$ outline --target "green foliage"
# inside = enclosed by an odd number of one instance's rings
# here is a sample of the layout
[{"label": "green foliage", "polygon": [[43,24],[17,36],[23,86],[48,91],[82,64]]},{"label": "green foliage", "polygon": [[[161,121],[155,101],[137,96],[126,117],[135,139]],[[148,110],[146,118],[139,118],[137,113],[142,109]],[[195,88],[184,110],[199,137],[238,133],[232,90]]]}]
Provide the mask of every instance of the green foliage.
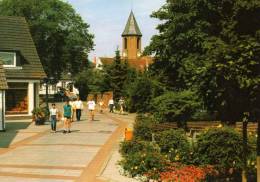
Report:
[{"label": "green foliage", "polygon": [[249,111],[253,117],[255,110],[260,108],[259,102],[256,101],[260,98],[259,92],[260,88],[260,81],[260,46],[259,41],[252,38],[244,37],[232,44],[228,44],[219,40],[214,40],[208,43],[208,52],[204,59],[209,63],[204,65],[205,67],[198,69],[199,73],[197,77],[199,85],[199,92],[205,103],[211,111],[217,110],[220,114],[220,119],[224,121],[236,121],[241,120],[244,112]]},{"label": "green foliage", "polygon": [[194,88],[199,91],[199,95],[203,100],[205,105],[209,111],[218,111],[221,120],[226,121],[231,121],[240,120],[243,112],[250,111],[251,116],[260,112],[260,106],[258,101],[260,98],[260,58],[259,44],[260,36],[260,24],[258,20],[260,17],[260,4],[258,0],[245,1],[241,0],[223,0],[219,1],[203,0],[184,0],[182,1],[166,1],[165,5],[152,15],[163,22],[157,27],[160,34],[153,36],[151,44],[145,50],[145,54],[155,54],[155,62],[150,69],[152,75],[156,77],[171,90],[180,90]]},{"label": "green foliage", "polygon": [[[238,132],[233,129],[223,127],[225,128],[211,129],[201,134],[198,138],[194,156],[195,156],[195,163],[202,165],[208,165],[206,164],[212,165],[219,171],[221,175],[226,177],[230,175],[229,171],[231,168],[236,172],[241,170],[243,166],[243,145],[242,136]],[[251,151],[246,152],[249,154]]]},{"label": "green foliage", "polygon": [[160,146],[161,152],[165,155],[173,162],[180,162],[185,163],[189,162],[190,158],[189,160],[190,153],[191,151],[190,146],[188,141],[184,130],[178,130],[170,129],[172,130],[167,130],[156,134],[155,137],[156,143]]},{"label": "green foliage", "polygon": [[191,117],[191,121],[216,121],[217,119],[217,113],[210,112],[206,110],[197,110]]},{"label": "green foliage", "polygon": [[143,115],[138,115],[134,124],[134,129],[133,134],[135,139],[140,140],[148,141],[152,141],[152,138],[153,126],[155,122],[152,117],[148,117]]},{"label": "green foliage", "polygon": [[128,107],[130,112],[135,112],[142,113],[149,112],[151,108],[150,103],[153,98],[158,96],[164,92],[164,88],[157,81],[153,80],[151,80],[147,74],[143,74],[138,77],[133,83],[129,85],[127,90],[128,100]]},{"label": "green foliage", "polygon": [[[127,150],[128,151],[132,150],[132,153],[128,153],[119,163],[123,168],[126,173],[133,177],[146,174],[150,171],[155,170],[163,170],[165,167],[166,161],[165,157],[161,155],[159,151],[159,147],[153,143],[147,142],[143,142],[142,147],[137,150],[136,151],[131,149]],[[120,146],[124,146],[124,150],[122,151],[126,151],[125,147],[126,145],[124,144]]]},{"label": "green foliage", "polygon": [[177,121],[179,126],[181,127],[185,126],[185,122],[189,119],[191,118],[192,114],[196,112],[198,109],[200,105],[199,101],[194,92],[187,90],[188,91],[172,92],[167,92],[161,96],[157,97],[152,100],[152,107],[154,116],[158,122],[175,122]]},{"label": "green foliage", "polygon": [[109,84],[109,88],[113,91],[114,100],[118,100],[124,93],[123,89],[125,84],[127,80],[132,79],[129,77],[131,74],[130,72],[132,71],[129,67],[126,61],[122,60],[121,59],[119,50],[116,50],[116,55],[114,60],[112,64],[106,65],[104,66],[105,78],[106,82]]},{"label": "green foliage", "polygon": [[39,107],[37,107],[32,110],[32,114],[37,117],[44,117],[45,116],[44,109]]},{"label": "green foliage", "polygon": [[74,78],[75,82],[75,86],[79,91],[79,96],[82,100],[86,100],[87,95],[90,91],[88,84],[88,79],[90,78],[88,73],[90,72],[89,70],[85,70],[79,74]]},{"label": "green foliage", "polygon": [[105,92],[105,91],[109,90],[109,86],[105,79],[104,73],[102,70],[92,69],[94,68],[90,68],[84,70],[78,74],[77,75],[74,79],[75,81],[75,87],[79,89],[79,94],[81,98],[85,100],[87,96],[90,92],[93,93]]},{"label": "green foliage", "polygon": [[134,139],[135,140],[125,141],[121,142],[120,145],[120,151],[119,149],[120,154],[124,157],[127,157],[128,154],[129,156],[129,154],[138,152],[144,150],[145,144],[146,142],[140,140]]},{"label": "green foliage", "polygon": [[89,25],[83,21],[81,17],[76,13],[72,6],[65,2],[60,0],[46,0],[42,1],[36,0],[2,0],[0,3],[0,15],[17,16],[21,16],[25,17],[29,25],[31,33],[39,55],[41,61],[48,76],[52,76],[59,79],[63,71],[67,70],[73,74],[73,75],[77,73],[86,66],[87,61],[83,62],[87,57],[88,52],[93,49],[93,35],[89,33]]}]

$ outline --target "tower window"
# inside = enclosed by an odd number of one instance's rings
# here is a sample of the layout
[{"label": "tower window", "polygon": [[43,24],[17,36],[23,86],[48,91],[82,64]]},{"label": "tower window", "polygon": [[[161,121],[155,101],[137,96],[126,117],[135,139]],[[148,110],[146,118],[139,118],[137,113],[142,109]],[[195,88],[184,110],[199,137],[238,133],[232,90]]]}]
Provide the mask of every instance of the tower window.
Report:
[{"label": "tower window", "polygon": [[140,38],[137,38],[137,49],[140,49]]},{"label": "tower window", "polygon": [[127,38],[124,38],[124,49],[127,49]]}]

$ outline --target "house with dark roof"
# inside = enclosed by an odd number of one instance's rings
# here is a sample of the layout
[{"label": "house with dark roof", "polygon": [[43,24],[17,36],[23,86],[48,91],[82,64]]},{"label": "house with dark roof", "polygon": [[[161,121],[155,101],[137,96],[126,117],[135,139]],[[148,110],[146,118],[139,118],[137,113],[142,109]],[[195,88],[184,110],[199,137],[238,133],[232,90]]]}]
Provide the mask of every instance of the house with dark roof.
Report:
[{"label": "house with dark roof", "polygon": [[29,28],[25,18],[21,17],[0,16],[0,59],[2,62],[8,87],[5,94],[5,99],[6,103],[5,107],[6,111],[6,115],[17,115],[26,116],[31,115],[32,110],[39,105],[39,86],[40,82],[46,75],[44,71],[37,52],[35,45],[31,36]]},{"label": "house with dark roof", "polygon": [[[142,34],[139,27],[133,12],[131,11],[126,24],[123,32],[121,36],[122,36],[122,54],[121,56],[122,60],[126,60],[127,61],[129,66],[142,71],[148,68],[150,64],[154,63],[153,62],[153,58],[149,56],[142,56]],[[114,61],[114,58],[108,57],[99,57],[99,59],[97,62],[97,67],[99,67],[103,65],[110,64]]]}]

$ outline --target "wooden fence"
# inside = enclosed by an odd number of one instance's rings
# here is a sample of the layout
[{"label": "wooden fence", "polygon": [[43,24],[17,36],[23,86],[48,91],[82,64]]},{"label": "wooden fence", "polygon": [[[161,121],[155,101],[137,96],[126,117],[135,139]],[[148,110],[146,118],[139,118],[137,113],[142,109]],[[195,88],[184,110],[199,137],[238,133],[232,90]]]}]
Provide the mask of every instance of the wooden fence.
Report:
[{"label": "wooden fence", "polygon": [[[191,122],[187,122],[187,128],[190,133],[202,131],[206,129],[222,127],[223,126],[221,122],[219,121],[195,121]],[[174,129],[178,128],[176,122],[171,122],[173,123],[164,123],[156,124],[153,126],[153,130],[155,131],[159,131],[167,129]],[[250,132],[255,133],[257,130],[257,123],[253,122],[249,122],[247,126],[247,131]],[[243,126],[242,122],[236,122],[236,124],[235,125],[231,125],[232,128],[233,126],[236,130],[241,131]]]}]

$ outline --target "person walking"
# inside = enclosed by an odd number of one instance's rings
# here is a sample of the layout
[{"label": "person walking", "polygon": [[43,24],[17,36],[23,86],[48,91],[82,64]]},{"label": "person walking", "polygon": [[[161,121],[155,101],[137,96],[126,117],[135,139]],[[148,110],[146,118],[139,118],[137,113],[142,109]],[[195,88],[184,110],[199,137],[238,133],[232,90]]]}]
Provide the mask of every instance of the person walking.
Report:
[{"label": "person walking", "polygon": [[70,133],[71,131],[70,132],[71,124],[72,110],[72,106],[70,104],[68,99],[66,102],[66,103],[63,108],[64,110],[64,129],[63,133],[65,134],[66,133]]},{"label": "person walking", "polygon": [[124,109],[125,101],[124,101],[123,97],[121,97],[118,103],[119,103],[120,110],[120,114],[123,114],[124,113]]},{"label": "person walking", "polygon": [[114,113],[114,109],[113,111],[114,107],[114,102],[113,98],[111,98],[108,103],[109,107],[109,112]]},{"label": "person walking", "polygon": [[77,121],[80,121],[81,117],[81,113],[83,109],[83,104],[79,97],[77,97],[77,100],[75,102],[76,113],[76,117]]},{"label": "person walking", "polygon": [[94,117],[95,105],[96,105],[94,100],[92,98],[91,100],[87,102],[88,108],[90,115],[91,120],[94,121]]},{"label": "person walking", "polygon": [[100,111],[100,113],[103,113],[103,109],[104,103],[102,99],[101,99],[99,103]]},{"label": "person walking", "polygon": [[58,114],[58,111],[54,102],[52,105],[52,108],[50,110],[50,114],[51,128],[52,131],[56,132],[56,126]]},{"label": "person walking", "polygon": [[74,122],[74,118],[76,117],[76,102],[75,98],[69,102],[70,106],[71,104],[72,110],[71,122]]}]

